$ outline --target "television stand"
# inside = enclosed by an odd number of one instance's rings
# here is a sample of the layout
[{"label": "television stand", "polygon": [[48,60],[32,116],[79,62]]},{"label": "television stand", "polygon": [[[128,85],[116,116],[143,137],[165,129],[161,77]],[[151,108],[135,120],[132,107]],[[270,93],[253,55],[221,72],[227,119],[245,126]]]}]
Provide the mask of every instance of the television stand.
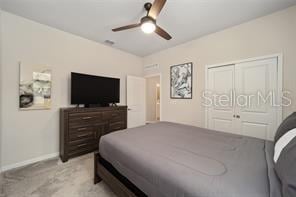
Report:
[{"label": "television stand", "polygon": [[84,107],[87,108],[92,108],[105,107],[109,107],[109,104],[107,103],[105,104],[85,104]]}]

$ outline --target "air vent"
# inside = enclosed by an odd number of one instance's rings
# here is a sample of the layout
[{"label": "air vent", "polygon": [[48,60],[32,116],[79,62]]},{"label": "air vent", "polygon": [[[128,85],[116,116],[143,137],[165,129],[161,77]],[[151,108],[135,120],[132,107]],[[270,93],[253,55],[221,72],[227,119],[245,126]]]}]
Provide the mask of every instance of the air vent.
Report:
[{"label": "air vent", "polygon": [[109,40],[105,40],[104,43],[110,46],[114,45],[115,43],[113,41]]},{"label": "air vent", "polygon": [[144,70],[146,71],[150,70],[154,70],[159,69],[159,65],[158,64],[154,64],[152,65],[148,65],[144,66]]}]

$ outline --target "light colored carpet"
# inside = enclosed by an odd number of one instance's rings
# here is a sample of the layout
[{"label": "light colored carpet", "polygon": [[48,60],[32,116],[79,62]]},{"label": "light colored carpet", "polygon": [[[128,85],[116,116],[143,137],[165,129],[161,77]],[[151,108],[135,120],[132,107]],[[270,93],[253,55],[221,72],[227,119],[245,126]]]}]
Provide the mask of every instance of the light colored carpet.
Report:
[{"label": "light colored carpet", "polygon": [[116,197],[103,182],[93,185],[93,154],[89,154],[84,156],[70,160],[66,163],[62,163],[57,159],[40,162],[21,168],[5,172],[0,177],[0,197]]}]

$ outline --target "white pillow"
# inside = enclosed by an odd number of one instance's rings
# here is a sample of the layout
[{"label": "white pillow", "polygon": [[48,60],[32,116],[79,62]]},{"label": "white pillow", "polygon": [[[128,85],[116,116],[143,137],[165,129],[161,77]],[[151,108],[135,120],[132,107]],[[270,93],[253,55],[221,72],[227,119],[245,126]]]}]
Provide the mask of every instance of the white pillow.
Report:
[{"label": "white pillow", "polygon": [[276,163],[279,158],[282,151],[289,143],[289,142],[293,140],[294,137],[296,137],[296,128],[293,129],[287,132],[276,142],[274,150],[274,162]]}]

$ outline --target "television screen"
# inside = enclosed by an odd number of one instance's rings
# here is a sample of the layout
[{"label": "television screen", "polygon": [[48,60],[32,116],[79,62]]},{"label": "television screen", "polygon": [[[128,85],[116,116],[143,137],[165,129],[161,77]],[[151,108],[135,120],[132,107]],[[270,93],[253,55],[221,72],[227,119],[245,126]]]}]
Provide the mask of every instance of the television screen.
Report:
[{"label": "television screen", "polygon": [[71,72],[71,104],[98,104],[105,105],[111,103],[119,103],[120,97],[120,79],[106,77],[96,76]]}]

